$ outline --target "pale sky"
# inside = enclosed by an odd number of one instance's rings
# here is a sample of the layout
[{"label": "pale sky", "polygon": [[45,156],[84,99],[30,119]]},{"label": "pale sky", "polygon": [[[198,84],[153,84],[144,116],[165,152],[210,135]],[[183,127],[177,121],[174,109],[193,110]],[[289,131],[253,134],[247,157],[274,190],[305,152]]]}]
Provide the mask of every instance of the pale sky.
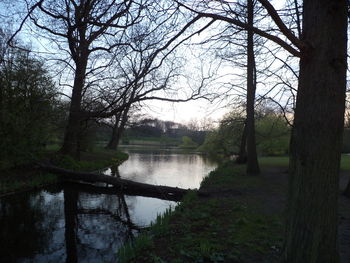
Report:
[{"label": "pale sky", "polygon": [[145,112],[152,116],[163,120],[167,120],[182,123],[187,123],[194,119],[201,120],[199,119],[210,118],[214,121],[221,119],[224,114],[229,110],[221,107],[218,107],[204,100],[200,100],[198,101],[194,101],[177,103],[163,102],[149,102],[149,107],[151,108],[145,110]]},{"label": "pale sky", "polygon": [[[186,123],[193,119],[212,118],[210,119],[216,120],[220,119],[225,113],[229,111],[228,107],[223,109],[224,103],[218,106],[219,105],[214,105],[205,100],[199,100],[195,101],[191,101],[184,103],[176,103],[156,101],[147,102],[149,107],[143,110],[148,114],[163,120],[169,120],[182,123]],[[21,32],[24,42],[31,41],[34,47],[36,46],[40,50],[44,51],[44,45],[36,40],[30,40],[30,30],[26,29],[28,30],[22,33]],[[194,58],[189,63],[192,69],[199,67],[199,62]],[[198,41],[205,38],[210,34],[203,32],[199,37],[198,35],[194,41]],[[273,1],[279,9],[284,1]],[[196,82],[192,84],[196,87]],[[70,93],[68,90],[66,94]]]}]

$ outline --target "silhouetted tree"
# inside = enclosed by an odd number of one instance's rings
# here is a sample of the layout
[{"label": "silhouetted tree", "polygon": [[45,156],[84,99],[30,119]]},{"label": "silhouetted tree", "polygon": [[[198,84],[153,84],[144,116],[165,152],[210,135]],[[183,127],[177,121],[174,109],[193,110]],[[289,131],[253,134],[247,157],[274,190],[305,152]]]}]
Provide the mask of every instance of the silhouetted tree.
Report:
[{"label": "silhouetted tree", "polygon": [[[296,36],[295,32],[286,25],[278,12],[268,0],[258,0],[264,7],[279,31],[279,36],[249,25],[236,18],[232,18],[212,11],[210,3],[203,1],[203,8],[199,10],[198,5],[194,8],[180,4],[200,16],[228,22],[241,27],[246,30],[251,30],[281,46],[287,51],[300,58],[300,69],[298,90],[293,130],[291,138],[290,173],[287,223],[284,254],[284,262],[293,263],[302,262],[313,263],[311,262],[325,263],[338,262],[337,239],[337,208],[340,156],[344,117],[346,81],[347,37],[347,1],[308,0],[302,2],[302,22],[300,38]],[[221,3],[211,3],[216,7],[230,8],[234,3],[227,2]]]}]

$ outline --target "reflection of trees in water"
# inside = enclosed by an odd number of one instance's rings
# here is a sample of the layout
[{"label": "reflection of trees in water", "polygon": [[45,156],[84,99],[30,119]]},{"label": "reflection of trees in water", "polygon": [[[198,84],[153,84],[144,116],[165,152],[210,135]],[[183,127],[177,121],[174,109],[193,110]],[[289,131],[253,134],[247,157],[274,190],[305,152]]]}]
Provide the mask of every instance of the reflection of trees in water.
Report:
[{"label": "reflection of trees in water", "polygon": [[29,194],[28,193],[9,196],[9,197],[0,199],[0,224],[1,228],[0,235],[0,262],[16,262],[18,258],[33,258],[36,253],[49,241],[49,232],[44,231],[47,225],[43,224],[45,216],[41,208],[42,200],[38,192]]},{"label": "reflection of trees in water", "polygon": [[202,158],[197,154],[178,154],[174,153],[176,154],[160,154],[152,155],[148,154],[141,157],[138,159],[142,162],[145,162],[152,165],[156,165],[160,163],[166,163],[164,164],[173,163],[173,165],[196,164],[202,161]]},{"label": "reflection of trees in water", "polygon": [[198,154],[172,153],[166,152],[168,153],[134,153],[129,155],[129,159],[120,168],[120,170],[122,177],[135,181],[156,184],[182,187],[183,188],[195,188],[199,187],[200,182],[204,176],[214,169],[216,165],[215,162],[210,162],[209,160]]},{"label": "reflection of trees in water", "polygon": [[135,232],[139,230],[137,226],[132,223],[125,200],[124,195],[121,194],[109,195],[104,194],[100,195],[92,195],[79,192],[79,189],[66,187],[64,191],[65,214],[66,226],[65,230],[66,236],[67,262],[77,262],[92,258],[97,262],[111,262],[116,260],[115,255],[119,247],[125,242],[133,238]]},{"label": "reflection of trees in water", "polygon": [[66,187],[63,191],[64,191],[64,204],[65,226],[65,233],[66,253],[67,257],[66,263],[72,263],[77,262],[77,210],[78,192]]},{"label": "reflection of trees in water", "polygon": [[95,190],[91,193],[84,193],[78,186],[66,185],[61,193],[50,194],[43,191],[31,192],[31,194],[22,194],[0,199],[0,262],[79,262],[93,259],[97,262],[115,262],[118,248],[126,241],[132,239],[138,228],[132,223],[124,196],[120,194],[100,194]]},{"label": "reflection of trees in water", "polygon": [[[129,217],[134,211],[137,198],[129,196],[126,203],[124,195],[118,194],[113,190],[105,187],[89,189],[65,184],[64,190],[60,192],[56,188],[48,193],[44,191],[33,192],[29,195],[15,195],[8,198],[0,199],[0,223],[2,229],[0,233],[0,262],[12,262],[21,257],[28,262],[64,262],[67,254],[67,262],[76,262],[93,259],[97,262],[115,262],[117,249],[127,240],[131,239],[138,230]],[[156,169],[167,175],[166,171],[159,168],[176,169],[166,162],[157,165]],[[147,176],[144,167],[138,168],[138,164],[142,165],[139,161],[132,163],[132,169],[142,169],[141,177]],[[112,168],[112,176],[119,176],[118,170]],[[187,155],[181,162],[190,162]],[[169,160],[176,161],[173,155]],[[152,169],[151,165],[144,164]]]}]

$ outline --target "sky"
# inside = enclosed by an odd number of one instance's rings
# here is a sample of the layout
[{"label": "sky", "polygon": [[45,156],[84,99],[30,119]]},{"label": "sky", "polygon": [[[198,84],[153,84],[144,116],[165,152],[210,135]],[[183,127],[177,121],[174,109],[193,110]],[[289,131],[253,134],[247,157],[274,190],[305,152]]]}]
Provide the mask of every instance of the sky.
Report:
[{"label": "sky", "polygon": [[[147,103],[149,107],[148,109],[143,109],[146,113],[163,120],[168,120],[181,123],[187,123],[192,120],[211,119],[216,123],[223,118],[224,115],[233,109],[229,107],[224,107],[229,103],[224,101],[220,103],[217,102],[211,103],[206,100],[202,99],[203,100],[191,101],[187,102],[175,103],[155,101]],[[202,41],[210,37],[210,33],[211,28],[210,28],[200,34],[195,36],[192,40],[194,43]],[[283,7],[285,1],[278,0],[274,0],[270,2],[272,2],[275,8],[279,9]],[[239,70],[231,67],[224,69],[220,69],[220,74],[227,74],[223,71],[237,71]],[[192,66],[193,69],[196,64],[199,68],[199,63],[198,59],[194,58],[189,62]],[[261,91],[263,94],[264,92],[262,89]],[[186,56],[190,57],[189,55]]]},{"label": "sky", "polygon": [[[223,115],[231,109],[225,107],[224,109],[225,103],[217,104],[212,104],[205,100],[198,100],[186,102],[176,103],[157,101],[153,101],[147,102],[147,106],[142,110],[146,114],[164,120],[168,120],[183,123],[187,123],[194,119],[198,120],[211,118],[213,122],[217,121],[222,118]],[[21,33],[25,41],[29,41],[32,42],[34,47],[36,46],[38,50],[47,51],[42,48],[46,46],[45,41],[40,43],[30,37],[30,30],[25,32]],[[193,57],[189,62],[192,68],[200,67],[198,59]],[[195,42],[197,42],[206,38],[211,34],[207,31],[196,37]],[[283,1],[273,1],[277,4],[277,8],[279,8]],[[65,89],[64,92],[69,95],[70,91]],[[193,85],[197,85],[195,82]]]},{"label": "sky", "polygon": [[229,109],[217,106],[209,102],[204,100],[195,101],[175,103],[167,102],[149,102],[149,109],[144,110],[146,113],[157,118],[164,120],[172,121],[184,124],[194,120],[210,119],[214,122],[216,122],[222,118],[222,117]]}]

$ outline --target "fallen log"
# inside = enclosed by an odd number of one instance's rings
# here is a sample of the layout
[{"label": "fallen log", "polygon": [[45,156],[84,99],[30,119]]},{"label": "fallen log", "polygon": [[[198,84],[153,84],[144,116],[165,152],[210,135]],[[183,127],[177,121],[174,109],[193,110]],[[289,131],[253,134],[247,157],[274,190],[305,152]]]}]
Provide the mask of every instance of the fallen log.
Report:
[{"label": "fallen log", "polygon": [[123,190],[115,186],[100,186],[89,183],[80,182],[74,181],[67,181],[68,182],[64,182],[64,188],[68,187],[77,191],[92,194],[118,195],[139,196],[155,198],[164,200],[173,201],[177,201],[175,202],[181,201],[182,196],[174,195],[169,194],[165,193],[145,191],[125,189]]},{"label": "fallen log", "polygon": [[129,180],[95,173],[83,172],[74,171],[62,168],[57,167],[49,164],[39,163],[39,167],[44,170],[55,174],[59,175],[63,181],[81,181],[91,183],[104,183],[112,185],[122,191],[129,192],[140,192],[151,195],[151,194],[162,195],[165,197],[172,197],[177,199],[181,199],[190,189],[184,189],[176,187],[165,186],[159,185],[153,185],[144,183],[136,182]]}]

